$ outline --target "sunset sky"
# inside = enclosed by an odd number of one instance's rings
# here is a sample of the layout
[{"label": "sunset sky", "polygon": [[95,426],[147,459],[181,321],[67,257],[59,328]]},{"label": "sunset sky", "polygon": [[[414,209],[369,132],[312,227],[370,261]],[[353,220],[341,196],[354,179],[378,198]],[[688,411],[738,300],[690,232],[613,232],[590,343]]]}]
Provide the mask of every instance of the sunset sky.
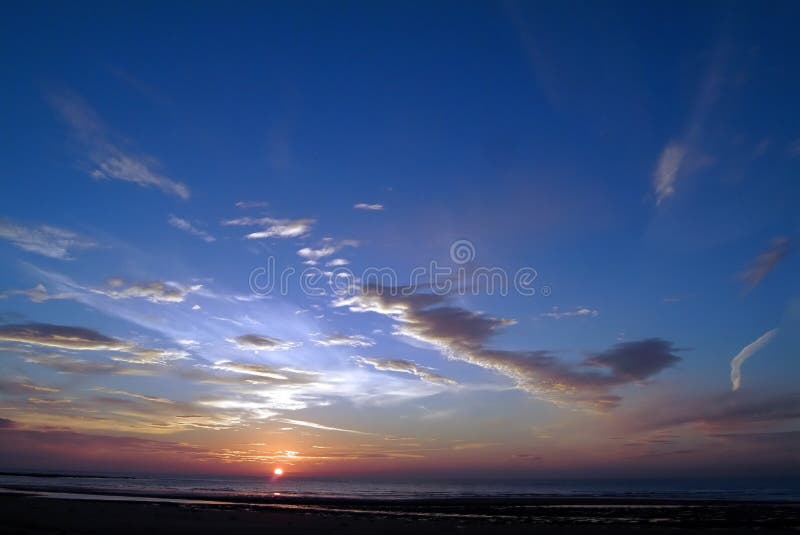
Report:
[{"label": "sunset sky", "polygon": [[132,6],[30,2],[7,7],[0,23],[0,178],[0,470],[171,472],[261,475],[281,466],[287,475],[540,477],[797,474],[800,467],[800,259],[796,253],[800,223],[800,44],[798,3],[609,3],[311,2],[278,4],[140,3]]}]

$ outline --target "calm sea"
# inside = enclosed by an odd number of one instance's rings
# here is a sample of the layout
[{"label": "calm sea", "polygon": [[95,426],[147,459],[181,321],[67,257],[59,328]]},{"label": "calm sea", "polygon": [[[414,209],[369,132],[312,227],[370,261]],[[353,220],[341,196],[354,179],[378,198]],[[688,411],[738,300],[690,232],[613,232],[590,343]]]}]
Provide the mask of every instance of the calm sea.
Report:
[{"label": "calm sea", "polygon": [[50,492],[111,494],[161,497],[170,496],[203,499],[255,499],[262,501],[277,498],[375,499],[392,500],[425,499],[562,497],[637,498],[675,500],[729,500],[800,501],[800,480],[790,479],[712,480],[573,480],[455,481],[360,481],[329,479],[322,480],[291,478],[152,476],[65,476],[41,474],[37,476],[23,475],[0,475],[0,488]]}]

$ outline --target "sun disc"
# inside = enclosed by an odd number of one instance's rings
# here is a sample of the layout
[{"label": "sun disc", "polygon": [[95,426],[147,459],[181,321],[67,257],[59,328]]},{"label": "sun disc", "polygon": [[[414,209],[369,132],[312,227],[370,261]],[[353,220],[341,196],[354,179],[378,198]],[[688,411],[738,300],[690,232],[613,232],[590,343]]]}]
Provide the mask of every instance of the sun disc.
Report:
[{"label": "sun disc", "polygon": [[274,474],[275,476],[279,476],[283,475],[284,472],[282,468],[275,468],[274,470]]}]

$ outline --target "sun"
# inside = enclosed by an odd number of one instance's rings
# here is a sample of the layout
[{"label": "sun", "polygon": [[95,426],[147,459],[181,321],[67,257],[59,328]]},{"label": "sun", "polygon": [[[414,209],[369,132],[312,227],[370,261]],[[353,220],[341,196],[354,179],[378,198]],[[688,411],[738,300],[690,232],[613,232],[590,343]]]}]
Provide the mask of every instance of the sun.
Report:
[{"label": "sun", "polygon": [[279,468],[275,468],[273,472],[275,476],[281,476],[284,474],[284,470],[282,468],[278,467]]}]

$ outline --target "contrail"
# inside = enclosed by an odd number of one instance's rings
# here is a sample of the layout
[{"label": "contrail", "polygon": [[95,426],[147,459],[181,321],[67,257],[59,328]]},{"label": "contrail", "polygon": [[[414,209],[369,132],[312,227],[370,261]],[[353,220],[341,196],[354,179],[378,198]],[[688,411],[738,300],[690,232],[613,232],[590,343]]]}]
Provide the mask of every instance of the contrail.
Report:
[{"label": "contrail", "polygon": [[741,382],[741,366],[744,362],[747,359],[768,343],[778,331],[777,327],[765,333],[753,342],[742,349],[731,361],[731,374],[732,390],[735,391],[739,389]]}]

